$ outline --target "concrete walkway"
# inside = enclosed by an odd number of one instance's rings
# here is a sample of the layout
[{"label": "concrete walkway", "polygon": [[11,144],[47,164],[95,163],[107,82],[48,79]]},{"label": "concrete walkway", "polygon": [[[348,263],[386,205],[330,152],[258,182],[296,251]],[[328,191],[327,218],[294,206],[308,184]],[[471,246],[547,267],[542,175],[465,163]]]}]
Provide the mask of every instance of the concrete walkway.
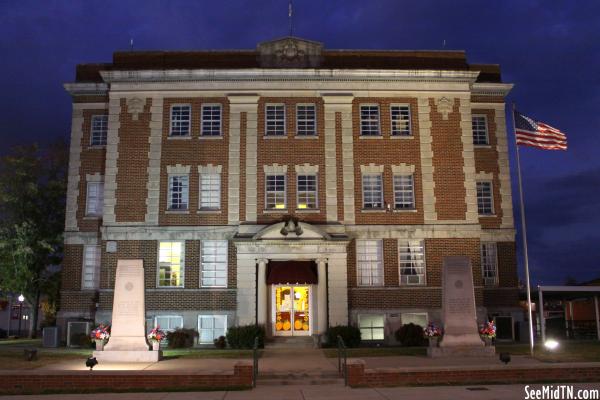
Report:
[{"label": "concrete walkway", "polygon": [[[104,393],[92,394],[7,396],[0,396],[0,399],[13,400],[78,400],[84,398],[88,400],[266,400],[380,400],[405,399],[468,400],[483,399],[488,400],[499,399],[506,400],[517,399],[521,400],[525,398],[525,385],[492,385],[420,387],[410,387],[367,389],[351,389],[346,387],[334,385],[326,386],[293,386],[257,388],[251,391],[221,392],[189,392],[167,393],[133,393],[111,394]],[[579,389],[600,389],[600,383],[591,384],[573,384],[575,392]],[[529,389],[541,389],[542,385],[530,385]]]},{"label": "concrete walkway", "polygon": [[262,356],[259,360],[259,375],[264,375],[291,372],[300,373],[320,374],[325,373],[337,373],[337,358],[326,358],[322,350],[313,348],[293,349],[280,349],[268,348],[263,351]]}]

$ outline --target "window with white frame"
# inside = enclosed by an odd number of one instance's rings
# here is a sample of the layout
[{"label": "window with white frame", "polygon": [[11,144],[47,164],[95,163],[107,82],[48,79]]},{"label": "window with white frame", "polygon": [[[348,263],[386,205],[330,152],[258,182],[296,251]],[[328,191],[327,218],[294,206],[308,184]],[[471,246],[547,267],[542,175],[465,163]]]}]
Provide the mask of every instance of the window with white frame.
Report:
[{"label": "window with white frame", "polygon": [[173,105],[171,108],[171,113],[170,136],[178,137],[187,136],[191,135],[190,134],[191,120],[191,105]]},{"label": "window with white frame", "polygon": [[103,212],[103,202],[104,186],[103,182],[87,182],[86,209],[86,216],[101,216]]},{"label": "window with white frame", "polygon": [[220,104],[208,104],[202,106],[201,113],[202,118],[201,129],[201,136],[221,136],[222,108]]},{"label": "window with white frame", "polygon": [[426,328],[429,322],[427,313],[401,313],[401,321],[402,325],[406,325],[411,323],[415,325],[421,326],[422,328]]},{"label": "window with white frame", "polygon": [[184,246],[183,242],[175,241],[161,241],[159,244],[159,257],[158,280],[158,287],[183,287],[184,283],[183,277],[184,265]]},{"label": "window with white frame", "polygon": [[107,141],[108,119],[108,115],[93,115],[91,121],[91,133],[90,144],[93,146],[102,146],[106,145]]},{"label": "window with white frame", "polygon": [[198,315],[198,322],[199,344],[213,344],[213,341],[221,336],[225,336],[227,331],[227,315]]},{"label": "window with white frame", "polygon": [[381,134],[380,130],[379,111],[379,105],[360,105],[360,128],[361,136],[380,136]]},{"label": "window with white frame", "polygon": [[411,130],[410,111],[410,105],[392,105],[390,109],[391,113],[391,132],[392,136],[411,136],[412,134]]},{"label": "window with white frame", "polygon": [[396,175],[393,177],[394,193],[394,208],[399,210],[406,209],[415,209],[414,190],[414,184],[413,175]]},{"label": "window with white frame", "polygon": [[317,209],[317,175],[297,175],[297,205],[298,209]]},{"label": "window with white frame", "polygon": [[95,289],[99,288],[100,272],[101,250],[100,246],[96,245],[84,245],[84,258],[82,279],[82,283],[83,289]]},{"label": "window with white frame", "polygon": [[203,240],[201,243],[201,287],[227,287],[227,276],[228,240]]},{"label": "window with white frame", "polygon": [[156,327],[160,327],[160,329],[166,332],[170,332],[179,329],[183,328],[183,316],[162,315],[160,316],[155,316],[154,323]]},{"label": "window with white frame", "polygon": [[383,261],[382,240],[356,240],[357,275],[359,286],[383,286]]},{"label": "window with white frame", "polygon": [[425,284],[426,269],[424,247],[424,240],[399,240],[399,256],[400,278],[400,283],[406,285],[414,285]]},{"label": "window with white frame", "polygon": [[169,175],[168,200],[168,210],[188,210],[189,186],[189,175]]},{"label": "window with white frame", "polygon": [[494,215],[493,192],[493,187],[491,181],[478,181],[476,184],[477,193],[477,197],[478,211],[479,215]]},{"label": "window with white frame", "polygon": [[385,319],[384,315],[378,314],[358,314],[358,323],[361,335],[361,340],[384,340]]},{"label": "window with white frame", "polygon": [[285,136],[286,132],[285,127],[285,105],[281,104],[269,104],[265,106],[265,136]]},{"label": "window with white frame", "polygon": [[200,209],[216,210],[220,209],[221,195],[221,177],[219,173],[200,173]]},{"label": "window with white frame", "polygon": [[316,108],[314,104],[300,104],[296,106],[296,124],[297,130],[296,134],[299,136],[314,136],[317,134],[316,129]]},{"label": "window with white frame", "polygon": [[383,209],[383,199],[382,174],[363,174],[362,178],[363,200],[363,209]]},{"label": "window with white frame", "polygon": [[286,209],[286,179],[285,175],[281,174],[279,175],[266,175],[265,182],[266,194],[265,205],[266,209]]},{"label": "window with white frame", "polygon": [[485,286],[492,286],[496,285],[498,281],[497,266],[497,244],[494,242],[486,242],[481,244],[481,250],[482,270],[483,280]]},{"label": "window with white frame", "polygon": [[488,145],[489,143],[487,121],[486,115],[473,115],[472,118],[473,145]]}]

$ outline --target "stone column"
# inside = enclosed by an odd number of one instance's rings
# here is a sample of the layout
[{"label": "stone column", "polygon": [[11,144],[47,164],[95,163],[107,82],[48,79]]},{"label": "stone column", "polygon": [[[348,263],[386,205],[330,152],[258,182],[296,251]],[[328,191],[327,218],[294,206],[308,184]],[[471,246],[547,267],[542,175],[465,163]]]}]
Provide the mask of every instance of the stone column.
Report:
[{"label": "stone column", "polygon": [[317,310],[318,332],[315,333],[324,334],[327,328],[327,286],[326,265],[327,259],[317,259],[318,267],[318,277],[317,300],[318,298]]},{"label": "stone column", "polygon": [[266,272],[266,265],[269,260],[263,259],[256,260],[258,264],[257,273],[257,321],[259,325],[263,325],[266,327],[268,313],[267,306],[267,297]]}]

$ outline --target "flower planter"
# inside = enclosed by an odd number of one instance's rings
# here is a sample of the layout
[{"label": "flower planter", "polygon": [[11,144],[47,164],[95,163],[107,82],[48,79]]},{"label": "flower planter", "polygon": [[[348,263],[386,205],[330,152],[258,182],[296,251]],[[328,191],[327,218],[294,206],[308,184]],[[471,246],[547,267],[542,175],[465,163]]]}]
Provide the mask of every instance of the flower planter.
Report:
[{"label": "flower planter", "polygon": [[492,346],[492,338],[487,337],[483,337],[483,341],[484,341],[486,347]]},{"label": "flower planter", "polygon": [[152,350],[155,351],[159,351],[160,349],[160,342],[158,341],[152,341]]},{"label": "flower planter", "polygon": [[439,343],[439,337],[430,337],[428,338],[429,342],[429,347],[432,348],[438,347]]},{"label": "flower planter", "polygon": [[103,351],[103,349],[105,345],[106,341],[104,340],[97,340],[95,341],[96,351]]}]

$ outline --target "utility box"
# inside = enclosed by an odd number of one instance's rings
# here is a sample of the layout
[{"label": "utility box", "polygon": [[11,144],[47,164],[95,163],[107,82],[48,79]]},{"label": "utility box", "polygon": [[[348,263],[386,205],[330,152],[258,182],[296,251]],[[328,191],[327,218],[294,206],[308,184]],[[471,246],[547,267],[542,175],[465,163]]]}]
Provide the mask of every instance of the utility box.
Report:
[{"label": "utility box", "polygon": [[58,327],[44,327],[42,333],[42,343],[43,347],[50,348],[54,348],[59,347],[60,340],[59,329]]}]

